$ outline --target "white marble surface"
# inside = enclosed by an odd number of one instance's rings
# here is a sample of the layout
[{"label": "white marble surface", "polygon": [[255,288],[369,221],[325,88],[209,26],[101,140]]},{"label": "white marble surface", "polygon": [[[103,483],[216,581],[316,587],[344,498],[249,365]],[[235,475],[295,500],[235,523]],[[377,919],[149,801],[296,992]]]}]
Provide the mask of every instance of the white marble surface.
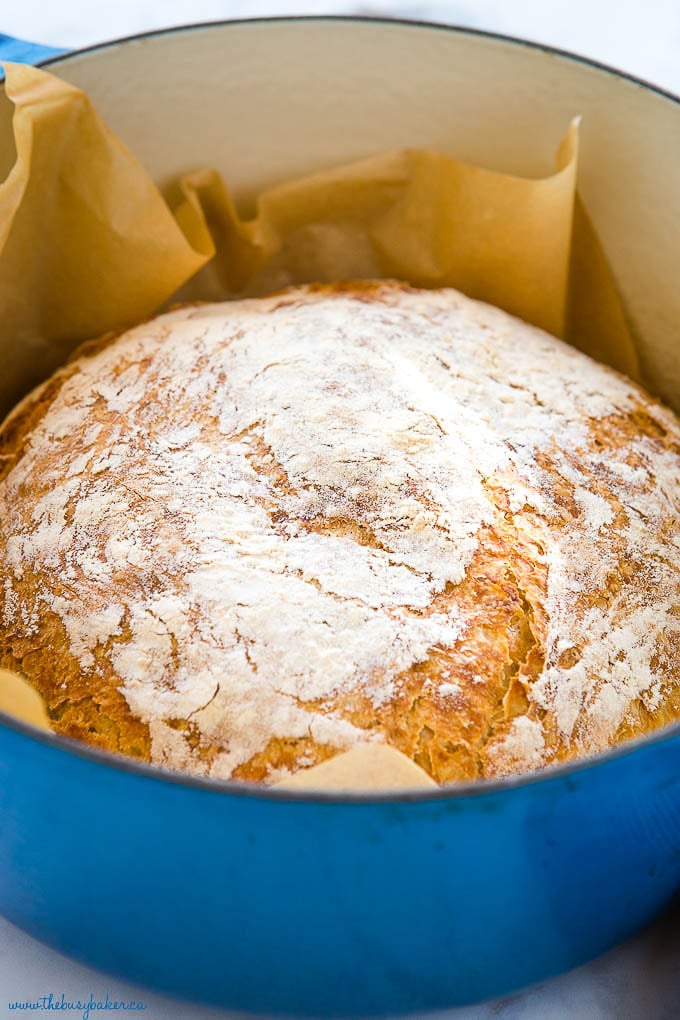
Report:
[{"label": "white marble surface", "polygon": [[[231,17],[354,12],[445,21],[530,38],[593,57],[680,93],[680,0],[460,0],[423,3],[396,3],[380,0],[358,4],[291,3],[236,0],[110,0],[93,4],[91,0],[6,0],[0,6],[0,32],[57,46],[75,47],[164,26]],[[675,910],[635,939],[592,964],[503,1002],[447,1012],[445,1020],[673,1020],[680,1016],[680,909]],[[142,1015],[149,1020],[224,1020],[226,1014],[169,1000],[114,980],[69,961],[33,940],[0,918],[0,1017],[34,1015],[8,1011],[8,1002],[50,993],[85,998],[91,995],[143,1000],[148,1007]]]}]

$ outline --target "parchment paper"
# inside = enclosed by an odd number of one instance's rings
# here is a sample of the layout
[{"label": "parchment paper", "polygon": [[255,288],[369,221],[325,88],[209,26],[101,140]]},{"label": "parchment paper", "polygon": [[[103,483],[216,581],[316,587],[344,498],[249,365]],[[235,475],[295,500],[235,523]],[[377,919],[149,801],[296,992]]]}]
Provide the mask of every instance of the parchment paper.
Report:
[{"label": "parchment paper", "polygon": [[[508,176],[429,151],[413,149],[391,152],[275,186],[259,195],[254,219],[241,218],[217,169],[194,167],[162,194],[135,157],[106,126],[84,93],[47,72],[23,65],[5,63],[5,119],[0,108],[0,174],[4,159],[9,169],[0,189],[0,416],[63,361],[84,340],[135,324],[172,302],[260,295],[293,283],[393,277],[424,287],[452,286],[498,306],[562,338],[635,378],[639,376],[637,352],[606,259],[577,192],[578,118],[571,122],[556,155],[556,172],[540,180]],[[336,771],[342,767],[341,785],[350,786],[352,762],[358,788],[389,783],[378,758],[369,769],[370,747],[340,763],[320,767],[294,785],[337,785]],[[0,673],[0,707],[35,722],[34,704],[21,693],[21,681]]]},{"label": "parchment paper", "polygon": [[40,729],[47,730],[51,729],[45,705],[41,696],[25,679],[7,670],[0,669],[0,710],[16,717]]},{"label": "parchment paper", "polygon": [[274,788],[292,790],[326,790],[347,791],[430,788],[436,789],[438,785],[424,770],[405,755],[391,746],[378,744],[362,744],[310,768],[302,770],[273,784]]}]

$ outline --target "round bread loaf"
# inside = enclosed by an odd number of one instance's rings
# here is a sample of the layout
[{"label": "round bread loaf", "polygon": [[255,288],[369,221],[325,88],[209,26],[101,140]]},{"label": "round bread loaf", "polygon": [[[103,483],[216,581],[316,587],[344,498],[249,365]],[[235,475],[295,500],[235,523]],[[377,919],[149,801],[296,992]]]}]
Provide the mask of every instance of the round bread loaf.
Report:
[{"label": "round bread loaf", "polygon": [[0,665],[26,675],[41,693],[56,731],[175,769],[218,777],[271,782],[362,742],[388,742],[441,782],[530,770],[593,752],[680,716],[680,422],[630,381],[531,326],[451,290],[421,291],[393,283],[301,287],[269,298],[186,307],[89,346],[19,407],[0,432]]}]

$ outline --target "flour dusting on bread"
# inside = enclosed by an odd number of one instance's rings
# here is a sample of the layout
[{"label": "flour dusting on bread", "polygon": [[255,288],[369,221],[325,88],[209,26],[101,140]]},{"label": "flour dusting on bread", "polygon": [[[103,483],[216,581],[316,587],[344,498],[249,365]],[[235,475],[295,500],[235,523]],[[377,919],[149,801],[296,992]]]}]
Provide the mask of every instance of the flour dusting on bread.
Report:
[{"label": "flour dusting on bread", "polygon": [[269,298],[180,308],[89,350],[71,363],[6,426],[0,444],[0,665],[24,671],[46,698],[56,729],[169,766],[209,775],[271,781],[361,742],[390,742],[441,781],[526,770],[599,749],[680,714],[680,424],[632,383],[540,331],[450,290],[424,292],[386,283],[299,288]]}]

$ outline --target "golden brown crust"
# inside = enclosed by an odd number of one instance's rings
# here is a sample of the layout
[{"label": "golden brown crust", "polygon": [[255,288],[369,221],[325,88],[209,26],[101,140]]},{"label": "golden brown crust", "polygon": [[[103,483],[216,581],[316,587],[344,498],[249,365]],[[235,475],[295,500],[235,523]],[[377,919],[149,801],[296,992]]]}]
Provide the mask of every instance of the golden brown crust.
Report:
[{"label": "golden brown crust", "polygon": [[[150,739],[147,725],[134,716],[120,691],[111,683],[106,666],[93,672],[82,671],[79,661],[69,650],[68,636],[57,614],[42,611],[41,615],[40,640],[36,640],[35,634],[23,637],[8,629],[0,630],[0,666],[29,678],[44,700],[53,730],[65,736],[83,740],[107,750],[150,760]],[[12,411],[0,428],[0,485],[24,454],[28,442],[67,380],[77,372],[80,359],[93,356],[114,342],[122,333],[109,333],[80,345],[64,366],[31,393]],[[37,589],[40,579],[29,575],[25,579],[27,590]],[[0,582],[3,577],[3,566],[0,560]]]},{"label": "golden brown crust", "polygon": [[[576,443],[558,433],[534,447],[531,485],[520,457],[480,481],[490,514],[477,528],[462,578],[442,582],[425,604],[404,610],[404,619],[432,625],[439,619],[465,621],[456,640],[433,644],[402,668],[361,674],[331,690],[285,695],[292,710],[347,723],[359,738],[384,740],[410,757],[440,783],[519,771],[574,757],[648,731],[680,715],[680,646],[666,627],[646,652],[650,683],[634,690],[625,675],[615,685],[605,673],[639,647],[639,630],[656,595],[662,568],[668,620],[678,613],[680,565],[677,513],[680,426],[667,410],[630,384],[627,407],[601,414],[602,400],[593,398],[593,415],[579,413]],[[28,557],[18,573],[7,551],[18,535],[16,522],[0,528],[0,610],[5,586],[4,621],[0,613],[0,666],[24,673],[44,696],[55,730],[118,752],[215,775],[233,749],[230,731],[207,722],[211,699],[185,716],[161,712],[163,729],[134,711],[116,651],[137,641],[132,608],[144,596],[168,591],[168,582],[183,593],[183,578],[145,577],[129,562],[120,562],[111,575],[124,609],[119,623],[96,639],[87,657],[77,651],[63,608],[79,585],[97,587],[81,565],[70,579]],[[295,511],[302,490],[257,419],[229,436],[228,443],[247,447],[246,461],[255,479],[252,498],[268,519],[267,532],[282,542],[327,539],[394,561],[389,529],[381,531],[365,507],[382,499],[362,474],[362,495],[354,510]],[[244,760],[235,759],[227,773],[238,779],[267,781],[334,756],[346,738],[316,736],[311,723],[307,732],[273,732]],[[82,364],[115,342],[111,336],[88,346],[10,419],[0,432],[0,490],[31,449],[41,424]],[[92,458],[105,457],[119,432],[121,413],[100,394],[53,452],[43,446],[35,463],[38,471],[54,471],[56,456],[64,463],[75,462],[82,451],[84,430],[95,422],[102,429],[90,446]],[[364,283],[307,287],[266,300],[269,315],[332,298],[400,309],[414,289],[392,285]],[[557,569],[551,543],[568,559],[580,527],[587,533],[586,553],[602,550],[610,565],[585,582],[581,591],[555,591]],[[167,529],[167,545],[183,542],[175,511],[150,509],[150,495],[125,485],[128,513],[149,519],[155,531]],[[587,647],[588,621],[594,614],[628,633],[609,661]],[[38,472],[13,489],[13,504],[27,529],[42,491]],[[219,419],[203,405],[201,441],[215,452],[226,442]],[[414,479],[399,497],[433,513],[439,507],[426,485]],[[652,499],[654,540],[648,548],[631,529]],[[511,330],[510,320],[489,320],[458,295],[451,296],[452,306],[482,317],[481,330]],[[569,643],[566,622],[556,636],[557,611],[582,621],[583,642]],[[257,686],[258,657],[237,627],[237,644]],[[302,566],[298,577],[325,597],[327,583]],[[144,442],[163,438],[164,424],[146,417]],[[624,386],[607,370],[588,368],[603,385]],[[66,525],[73,521],[81,489],[64,503]],[[134,360],[123,348],[115,376],[122,379]],[[157,692],[174,692],[172,666]],[[147,370],[155,357],[153,345],[136,364]],[[162,396],[147,390],[143,401],[162,407]],[[432,297],[435,322],[447,298]],[[158,321],[163,337],[171,334],[169,317]],[[551,395],[535,395],[537,415]],[[330,400],[343,382],[328,380]],[[562,428],[565,412],[557,408],[554,427]],[[181,655],[174,636],[170,661]],[[507,382],[508,400],[521,384]],[[186,617],[199,627],[194,606]],[[195,371],[206,371],[203,353]],[[433,439],[418,435],[421,446]]]}]

